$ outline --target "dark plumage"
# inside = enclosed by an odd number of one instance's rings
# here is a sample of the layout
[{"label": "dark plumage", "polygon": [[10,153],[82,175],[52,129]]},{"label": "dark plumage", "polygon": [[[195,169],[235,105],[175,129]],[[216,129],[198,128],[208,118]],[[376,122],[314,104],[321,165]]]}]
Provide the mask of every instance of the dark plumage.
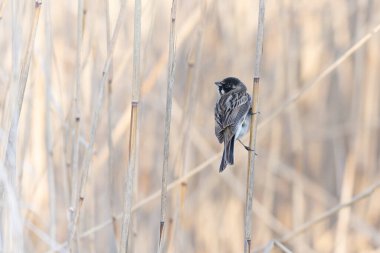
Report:
[{"label": "dark plumage", "polygon": [[246,86],[238,79],[233,77],[228,77],[222,81],[214,83],[217,85],[220,96],[216,103],[215,110],[215,134],[219,142],[224,144],[224,150],[219,171],[222,172],[228,164],[234,164],[234,146],[235,140],[239,139],[248,132],[250,121],[251,96],[247,92]]}]

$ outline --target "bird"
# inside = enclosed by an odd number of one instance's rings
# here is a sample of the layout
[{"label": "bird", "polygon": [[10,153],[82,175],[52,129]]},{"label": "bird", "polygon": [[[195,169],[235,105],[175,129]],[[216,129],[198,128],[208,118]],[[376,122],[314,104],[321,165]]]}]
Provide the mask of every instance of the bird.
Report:
[{"label": "bird", "polygon": [[220,95],[216,102],[215,109],[215,134],[219,142],[220,143],[224,143],[224,149],[222,158],[219,169],[219,172],[224,171],[228,164],[233,165],[234,163],[234,148],[235,140],[237,140],[248,150],[252,151],[239,140],[249,131],[251,118],[253,114],[251,105],[252,99],[248,93],[245,84],[235,77],[228,77],[220,81],[215,82],[219,95]]}]

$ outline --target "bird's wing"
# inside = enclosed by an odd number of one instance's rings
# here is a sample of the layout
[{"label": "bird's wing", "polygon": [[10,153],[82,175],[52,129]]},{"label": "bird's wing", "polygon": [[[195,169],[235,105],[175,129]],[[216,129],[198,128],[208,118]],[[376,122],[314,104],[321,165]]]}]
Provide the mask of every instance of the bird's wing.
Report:
[{"label": "bird's wing", "polygon": [[245,92],[232,93],[223,96],[217,101],[215,109],[215,134],[217,137],[219,142],[222,143],[225,139],[224,133],[226,128],[228,127],[230,131],[228,132],[231,138],[236,132],[238,126],[249,110],[251,103],[251,98],[249,94]]},{"label": "bird's wing", "polygon": [[238,125],[239,125],[248,112],[251,105],[251,98],[249,94],[245,92],[243,93],[239,93],[233,94],[230,99],[226,101],[226,109],[227,109],[223,123],[223,129],[227,127],[229,127],[233,133],[236,133]]},{"label": "bird's wing", "polygon": [[224,137],[223,130],[224,132],[223,123],[224,118],[223,116],[224,112],[223,105],[222,107],[220,103],[220,99],[216,104],[215,111],[215,134],[218,139],[219,143],[221,143],[224,141]]}]

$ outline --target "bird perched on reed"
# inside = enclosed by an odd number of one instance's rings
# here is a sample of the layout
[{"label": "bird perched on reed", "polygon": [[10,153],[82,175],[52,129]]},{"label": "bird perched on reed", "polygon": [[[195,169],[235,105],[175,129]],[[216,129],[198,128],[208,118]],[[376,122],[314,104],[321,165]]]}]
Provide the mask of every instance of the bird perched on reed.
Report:
[{"label": "bird perched on reed", "polygon": [[[247,92],[247,88],[238,78],[232,77],[228,77],[221,81],[215,82],[220,96],[216,102],[215,111],[215,134],[219,142],[224,144],[224,149],[219,171],[222,172],[228,164],[234,164],[234,144],[236,139],[237,141],[249,131],[252,113],[251,102],[252,101],[251,97]],[[241,142],[244,147],[248,150],[250,149]]]}]

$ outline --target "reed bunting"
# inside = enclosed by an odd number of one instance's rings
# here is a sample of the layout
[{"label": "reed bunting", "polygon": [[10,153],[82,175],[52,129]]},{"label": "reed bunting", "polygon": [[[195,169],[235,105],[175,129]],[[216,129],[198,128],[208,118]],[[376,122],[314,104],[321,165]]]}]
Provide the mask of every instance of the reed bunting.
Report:
[{"label": "reed bunting", "polygon": [[219,142],[224,144],[224,149],[219,171],[222,172],[228,164],[234,164],[234,146],[235,140],[240,141],[243,146],[249,151],[249,147],[245,146],[239,139],[249,131],[252,113],[251,102],[251,97],[247,92],[247,88],[239,79],[232,77],[228,77],[221,81],[215,83],[217,86],[220,97],[217,100],[215,108],[215,134]]}]

